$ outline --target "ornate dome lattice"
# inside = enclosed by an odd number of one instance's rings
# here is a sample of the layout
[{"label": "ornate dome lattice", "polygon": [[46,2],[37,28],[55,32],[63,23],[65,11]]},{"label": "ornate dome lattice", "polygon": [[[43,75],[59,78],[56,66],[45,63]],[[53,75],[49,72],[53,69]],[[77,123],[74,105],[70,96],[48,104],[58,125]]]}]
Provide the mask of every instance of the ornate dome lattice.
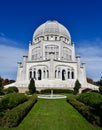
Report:
[{"label": "ornate dome lattice", "polygon": [[50,35],[55,35],[62,36],[70,40],[71,38],[69,31],[66,29],[67,28],[58,22],[56,21],[48,21],[38,27],[35,31],[33,36],[33,40],[41,36]]}]

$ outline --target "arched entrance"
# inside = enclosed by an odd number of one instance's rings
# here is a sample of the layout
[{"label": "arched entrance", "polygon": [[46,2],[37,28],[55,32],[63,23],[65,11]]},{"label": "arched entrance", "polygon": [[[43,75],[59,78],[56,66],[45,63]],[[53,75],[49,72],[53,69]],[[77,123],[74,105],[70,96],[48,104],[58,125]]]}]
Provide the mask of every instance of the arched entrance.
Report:
[{"label": "arched entrance", "polygon": [[34,70],[34,79],[36,79],[36,72]]},{"label": "arched entrance", "polygon": [[65,70],[62,70],[62,80],[65,80]]},{"label": "arched entrance", "polygon": [[40,68],[38,71],[38,80],[41,80],[41,76],[42,74]]}]

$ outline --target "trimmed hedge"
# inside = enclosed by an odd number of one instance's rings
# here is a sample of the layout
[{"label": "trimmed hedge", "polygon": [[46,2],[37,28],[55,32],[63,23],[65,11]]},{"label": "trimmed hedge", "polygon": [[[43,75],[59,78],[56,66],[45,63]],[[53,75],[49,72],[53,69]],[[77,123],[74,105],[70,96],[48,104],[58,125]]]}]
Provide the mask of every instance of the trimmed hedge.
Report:
[{"label": "trimmed hedge", "polygon": [[19,91],[17,87],[13,86],[11,87],[9,87],[3,90],[4,94],[14,93],[18,93]]},{"label": "trimmed hedge", "polygon": [[102,104],[102,95],[98,93],[94,92],[90,92],[81,94],[77,97],[77,100],[83,102],[85,104],[95,108],[100,108],[100,107]]},{"label": "trimmed hedge", "polygon": [[8,128],[16,127],[23,119],[30,110],[35,103],[36,103],[37,99],[36,95],[34,95],[30,97],[30,99],[22,104],[19,105],[11,110],[7,111],[4,116],[2,120],[2,126]]},{"label": "trimmed hedge", "polygon": [[[53,93],[55,94],[60,93],[73,93],[73,90],[65,89],[53,89]],[[41,90],[40,93],[43,94],[47,93],[50,94],[51,93],[51,89],[43,89],[45,90]]]},{"label": "trimmed hedge", "polygon": [[11,93],[9,94],[8,94],[2,97],[2,99],[0,101],[0,107],[1,107],[0,111],[8,109],[11,109],[24,102],[28,100],[28,98],[25,94],[21,93]]},{"label": "trimmed hedge", "polygon": [[80,102],[74,98],[68,98],[67,101],[75,108],[84,116],[87,120],[93,124],[100,125],[101,125],[100,119],[99,116],[97,116],[93,114],[94,110],[95,109],[89,106],[86,106],[84,103]]}]

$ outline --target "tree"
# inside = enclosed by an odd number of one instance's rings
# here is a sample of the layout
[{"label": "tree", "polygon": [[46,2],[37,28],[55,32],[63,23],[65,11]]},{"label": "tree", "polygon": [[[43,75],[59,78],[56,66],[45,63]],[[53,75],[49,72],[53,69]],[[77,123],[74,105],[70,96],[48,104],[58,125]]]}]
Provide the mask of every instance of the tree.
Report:
[{"label": "tree", "polygon": [[101,79],[95,83],[99,86],[99,91],[102,95],[102,76]]},{"label": "tree", "polygon": [[93,79],[87,77],[87,82],[94,85],[97,85],[95,81],[93,81]]},{"label": "tree", "polygon": [[0,88],[3,88],[3,83],[2,85],[3,80],[0,76]]},{"label": "tree", "polygon": [[3,95],[3,80],[0,76],[0,95]]},{"label": "tree", "polygon": [[74,90],[74,94],[78,94],[79,92],[80,87],[81,89],[81,85],[79,81],[77,80],[76,79]]},{"label": "tree", "polygon": [[99,91],[102,95],[102,76],[99,82],[98,80],[99,90]]},{"label": "tree", "polygon": [[36,92],[35,82],[33,78],[30,80],[30,83],[28,87],[29,89],[30,94],[32,94]]}]

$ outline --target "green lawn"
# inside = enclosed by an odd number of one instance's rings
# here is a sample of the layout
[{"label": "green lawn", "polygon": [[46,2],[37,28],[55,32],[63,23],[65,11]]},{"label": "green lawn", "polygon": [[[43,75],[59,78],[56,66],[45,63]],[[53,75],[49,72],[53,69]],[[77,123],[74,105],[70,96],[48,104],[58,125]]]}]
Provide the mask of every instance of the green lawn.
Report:
[{"label": "green lawn", "polygon": [[[70,104],[66,102],[66,99],[52,99],[54,100],[39,99],[38,101],[29,113],[22,122],[17,128],[13,128],[12,130],[102,130],[102,128],[100,128],[94,127],[83,118]],[[10,130],[8,129],[0,128],[0,130]]]}]

